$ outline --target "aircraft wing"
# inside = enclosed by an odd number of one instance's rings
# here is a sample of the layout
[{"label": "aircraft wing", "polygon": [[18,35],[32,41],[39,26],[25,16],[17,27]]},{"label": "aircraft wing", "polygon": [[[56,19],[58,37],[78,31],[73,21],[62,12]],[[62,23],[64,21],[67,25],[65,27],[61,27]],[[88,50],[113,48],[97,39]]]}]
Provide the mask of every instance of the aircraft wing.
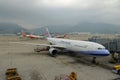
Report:
[{"label": "aircraft wing", "polygon": [[55,45],[45,44],[34,43],[22,42],[9,42],[9,43],[22,44],[30,45],[37,46],[41,46],[52,47],[60,49],[67,49],[64,47],[59,45]]}]

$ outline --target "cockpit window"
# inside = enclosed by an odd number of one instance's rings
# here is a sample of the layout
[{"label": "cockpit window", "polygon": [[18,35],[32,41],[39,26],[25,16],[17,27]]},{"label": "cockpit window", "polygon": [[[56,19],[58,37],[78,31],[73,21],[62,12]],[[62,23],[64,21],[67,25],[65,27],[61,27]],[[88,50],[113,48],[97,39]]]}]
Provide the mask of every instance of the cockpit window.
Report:
[{"label": "cockpit window", "polygon": [[98,48],[98,50],[102,50],[106,48]]}]

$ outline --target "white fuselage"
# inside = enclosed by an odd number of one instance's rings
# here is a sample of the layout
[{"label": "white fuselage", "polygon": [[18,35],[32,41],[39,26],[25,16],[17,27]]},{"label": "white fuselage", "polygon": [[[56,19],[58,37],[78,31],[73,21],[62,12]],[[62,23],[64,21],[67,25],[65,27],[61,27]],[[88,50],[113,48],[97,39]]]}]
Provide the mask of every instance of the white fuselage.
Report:
[{"label": "white fuselage", "polygon": [[96,56],[106,56],[110,54],[108,50],[104,49],[106,48],[100,44],[94,42],[84,41],[74,40],[66,39],[52,38],[47,38],[50,43],[56,45],[62,46],[63,47],[67,50],[75,52],[80,54],[84,54]]}]

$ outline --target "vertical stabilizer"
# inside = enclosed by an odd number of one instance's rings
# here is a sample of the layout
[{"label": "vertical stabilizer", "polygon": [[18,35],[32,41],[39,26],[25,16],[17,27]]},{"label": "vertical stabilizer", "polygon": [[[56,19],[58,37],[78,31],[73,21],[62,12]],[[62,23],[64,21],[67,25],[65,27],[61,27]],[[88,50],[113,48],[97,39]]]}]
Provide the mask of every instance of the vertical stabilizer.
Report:
[{"label": "vertical stabilizer", "polygon": [[25,37],[26,37],[26,35],[24,31],[20,31],[22,32],[22,36]]},{"label": "vertical stabilizer", "polygon": [[48,28],[46,28],[46,37],[52,38],[51,37],[51,36],[49,32]]}]

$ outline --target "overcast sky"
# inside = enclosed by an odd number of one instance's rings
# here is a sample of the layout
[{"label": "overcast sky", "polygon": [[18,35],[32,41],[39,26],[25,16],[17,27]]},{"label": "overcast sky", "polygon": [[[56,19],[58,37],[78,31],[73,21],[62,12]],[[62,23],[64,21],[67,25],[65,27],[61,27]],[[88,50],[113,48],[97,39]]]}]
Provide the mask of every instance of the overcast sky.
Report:
[{"label": "overcast sky", "polygon": [[24,27],[30,29],[28,28],[33,28],[45,26],[60,25],[76,25],[82,22],[101,22],[113,24],[118,25],[120,25],[120,0],[0,0],[0,22],[11,22],[16,23],[23,26]]}]

